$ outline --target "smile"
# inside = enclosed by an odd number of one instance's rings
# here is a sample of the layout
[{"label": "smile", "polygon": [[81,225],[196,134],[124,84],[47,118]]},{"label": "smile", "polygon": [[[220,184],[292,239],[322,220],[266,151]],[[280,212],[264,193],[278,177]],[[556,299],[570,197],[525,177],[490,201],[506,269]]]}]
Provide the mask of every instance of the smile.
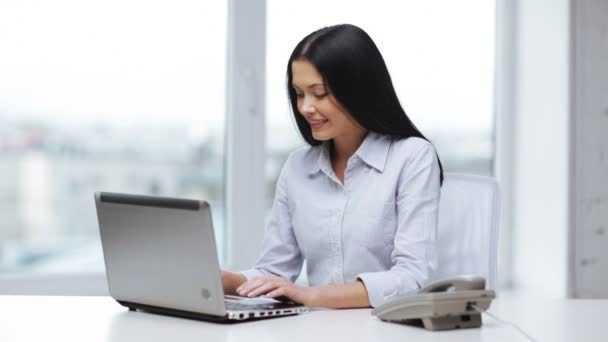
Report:
[{"label": "smile", "polygon": [[321,128],[328,120],[326,118],[325,120],[310,122],[309,123],[311,127],[313,130],[317,130]]}]

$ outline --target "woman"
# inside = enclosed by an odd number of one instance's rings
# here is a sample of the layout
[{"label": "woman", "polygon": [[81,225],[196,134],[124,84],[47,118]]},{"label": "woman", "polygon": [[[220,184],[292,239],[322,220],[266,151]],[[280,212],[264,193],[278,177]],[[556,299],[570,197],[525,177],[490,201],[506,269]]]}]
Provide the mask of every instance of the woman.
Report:
[{"label": "woman", "polygon": [[[238,273],[221,272],[226,293],[250,296],[287,297],[304,305],[340,308],[377,306],[397,296],[416,291],[428,280],[436,266],[435,242],[439,193],[443,176],[441,164],[433,147],[409,119],[399,103],[383,58],[370,37],[361,29],[352,25],[338,25],[318,30],[305,37],[294,49],[287,66],[287,87],[294,117],[300,132],[309,145],[290,154],[279,176],[271,217],[265,233],[262,252],[253,269]],[[293,283],[299,274],[304,260],[307,260],[307,275],[310,286],[300,286]]]}]

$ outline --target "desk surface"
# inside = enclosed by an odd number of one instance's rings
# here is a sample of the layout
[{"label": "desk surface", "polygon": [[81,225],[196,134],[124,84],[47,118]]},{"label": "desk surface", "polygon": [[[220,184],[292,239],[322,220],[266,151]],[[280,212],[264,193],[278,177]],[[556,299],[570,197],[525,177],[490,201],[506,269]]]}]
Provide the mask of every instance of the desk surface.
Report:
[{"label": "desk surface", "polygon": [[[419,328],[383,322],[370,315],[370,309],[344,310],[314,310],[299,316],[230,325],[224,325],[138,312],[129,312],[108,297],[68,297],[0,296],[0,341],[69,341],[120,341],[129,342],[141,340],[152,341],[294,341],[340,341],[346,338],[350,341],[507,341],[526,341],[524,337],[513,328],[484,315],[482,328],[437,332],[432,332]],[[493,302],[489,311],[503,319],[516,323],[538,341],[608,341],[608,329],[605,325],[608,300],[552,300],[500,298]]]}]

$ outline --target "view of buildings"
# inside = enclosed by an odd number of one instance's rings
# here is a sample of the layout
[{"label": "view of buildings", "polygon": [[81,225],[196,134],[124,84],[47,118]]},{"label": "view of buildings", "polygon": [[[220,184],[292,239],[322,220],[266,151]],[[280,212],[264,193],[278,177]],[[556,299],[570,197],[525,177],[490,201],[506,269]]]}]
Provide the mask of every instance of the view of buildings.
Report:
[{"label": "view of buildings", "polygon": [[[78,271],[86,271],[86,268],[103,269],[93,195],[95,191],[121,192],[206,199],[211,203],[219,240],[223,229],[223,164],[222,139],[192,145],[187,139],[186,127],[139,127],[132,129],[101,126],[68,128],[39,123],[20,123],[2,122],[0,136],[0,242],[0,272],[19,272],[41,269],[52,269],[55,258],[66,258],[61,266],[68,271],[71,266],[64,263],[67,259]],[[78,253],[69,260],[74,250],[83,250],[92,252],[84,256]]]}]

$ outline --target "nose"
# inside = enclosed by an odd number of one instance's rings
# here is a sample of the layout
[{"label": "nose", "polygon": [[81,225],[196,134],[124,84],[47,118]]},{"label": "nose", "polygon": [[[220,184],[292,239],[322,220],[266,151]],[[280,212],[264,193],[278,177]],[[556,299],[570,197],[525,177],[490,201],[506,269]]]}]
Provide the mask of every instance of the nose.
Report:
[{"label": "nose", "polygon": [[300,110],[302,114],[311,114],[315,112],[315,108],[310,98],[308,97],[304,97]]}]

